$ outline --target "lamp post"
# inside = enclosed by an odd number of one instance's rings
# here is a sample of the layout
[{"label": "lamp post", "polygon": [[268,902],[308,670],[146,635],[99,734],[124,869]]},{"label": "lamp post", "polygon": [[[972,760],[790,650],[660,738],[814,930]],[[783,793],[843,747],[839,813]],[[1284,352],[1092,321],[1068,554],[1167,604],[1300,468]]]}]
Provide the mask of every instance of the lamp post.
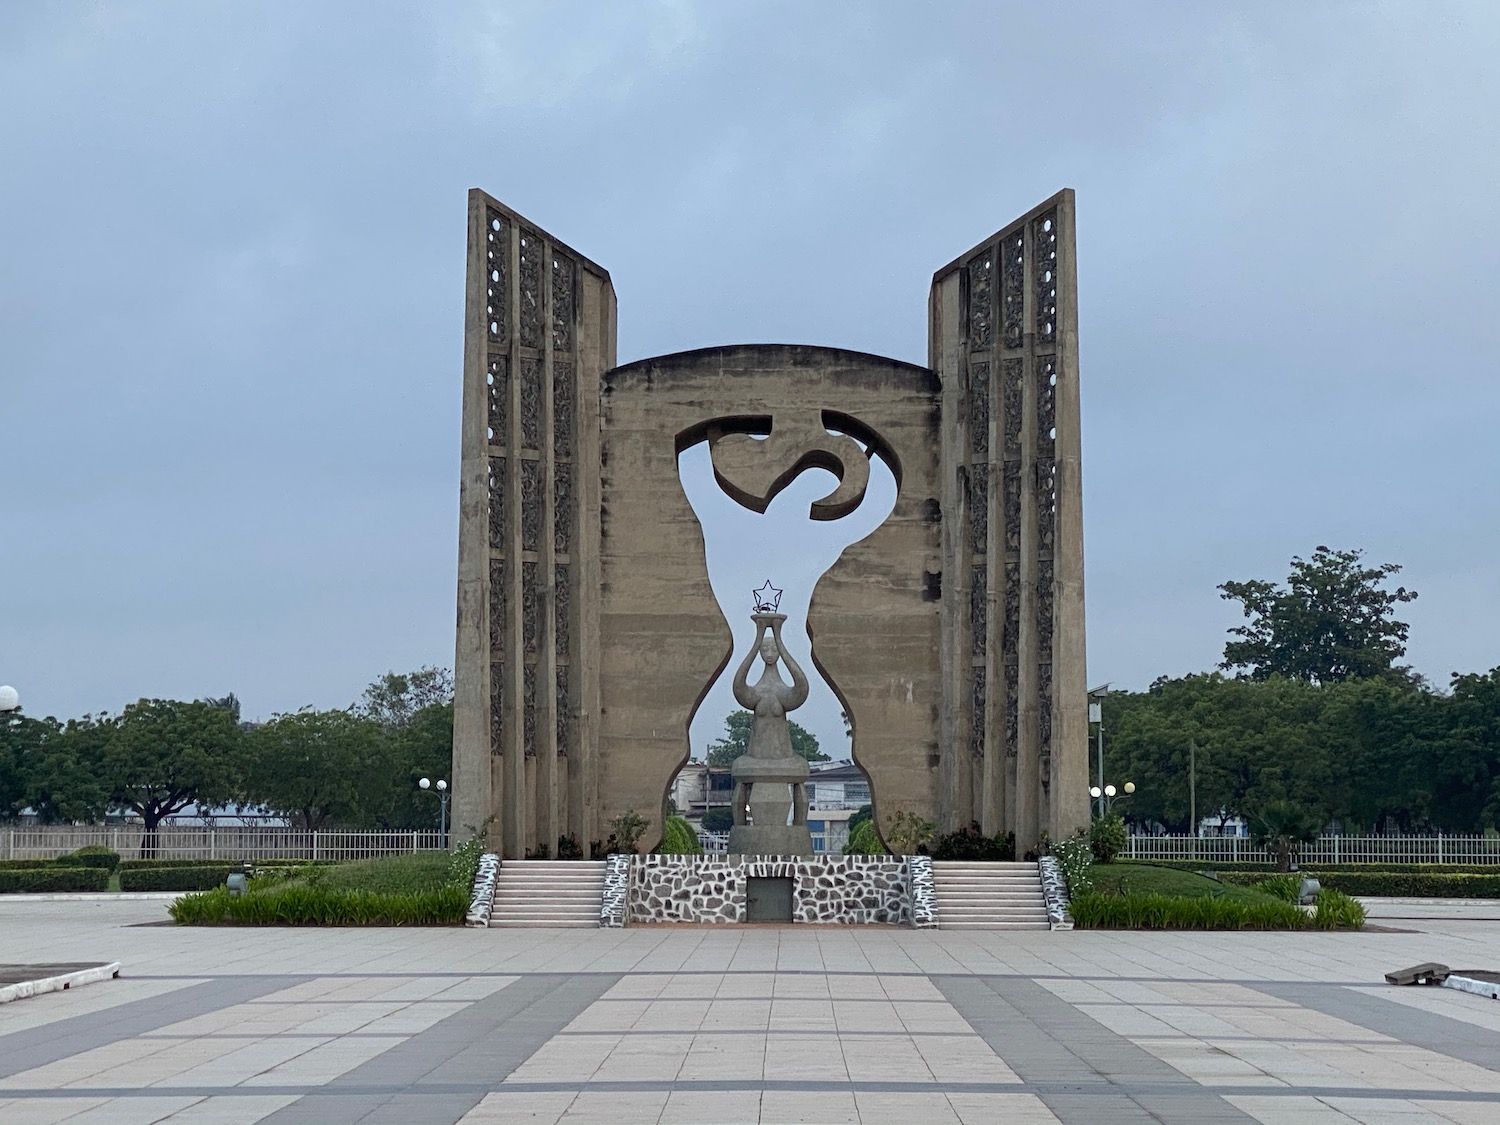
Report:
[{"label": "lamp post", "polygon": [[1091,788],[1091,795],[1100,802],[1098,815],[1105,815],[1101,793],[1106,787],[1104,779],[1103,736],[1102,703],[1109,692],[1110,683],[1105,683],[1088,691],[1089,704],[1088,717],[1090,722],[1097,724],[1097,784]]},{"label": "lamp post", "polygon": [[1102,787],[1098,786],[1091,787],[1090,794],[1098,803],[1099,816],[1107,816],[1117,795],[1122,799],[1135,793],[1136,787],[1133,781],[1126,781],[1123,787],[1123,794],[1119,792],[1114,784],[1107,784]]},{"label": "lamp post", "polygon": [[21,708],[19,695],[15,688],[6,685],[0,687],[0,714],[7,714],[19,712]]},{"label": "lamp post", "polygon": [[[435,782],[436,794],[440,801],[440,835],[443,847],[447,848],[447,839],[446,828],[448,804],[451,795],[448,790],[448,781],[440,779]],[[433,788],[434,784],[428,777],[422,777],[418,783],[420,789],[427,791]]]}]

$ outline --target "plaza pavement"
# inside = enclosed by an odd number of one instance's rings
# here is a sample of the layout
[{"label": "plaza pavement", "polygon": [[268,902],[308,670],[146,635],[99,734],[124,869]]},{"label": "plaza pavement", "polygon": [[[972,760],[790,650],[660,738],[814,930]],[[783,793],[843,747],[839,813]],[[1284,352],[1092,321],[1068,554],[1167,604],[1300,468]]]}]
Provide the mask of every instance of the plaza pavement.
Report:
[{"label": "plaza pavement", "polygon": [[162,902],[0,902],[0,961],[122,961],[122,979],[0,1006],[0,1124],[282,1125],[702,1122],[1073,1123],[1500,1124],[1500,1003],[1448,989],[1386,987],[1383,972],[1430,959],[1465,968],[1500,967],[1500,904],[1378,903],[1372,921],[1413,932],[1347,934],[1004,932],[817,927],[633,928],[622,930],[311,930],[183,929],[161,925]]}]

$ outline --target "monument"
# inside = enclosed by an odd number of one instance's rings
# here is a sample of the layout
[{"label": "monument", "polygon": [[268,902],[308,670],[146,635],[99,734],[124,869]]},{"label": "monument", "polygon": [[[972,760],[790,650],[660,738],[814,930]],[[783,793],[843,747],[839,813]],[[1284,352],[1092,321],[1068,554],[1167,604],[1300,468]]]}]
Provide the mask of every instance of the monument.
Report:
[{"label": "monument", "polygon": [[[777,611],[782,592],[767,584],[756,592],[756,641],[735,674],[732,691],[737,702],[753,714],[748,750],[731,764],[734,785],[731,806],[734,819],[727,846],[730,853],[752,855],[813,855],[812,839],[807,824],[808,800],[806,786],[808,763],[792,751],[787,713],[801,706],[808,697],[808,680],[782,642],[781,629],[787,617]],[[754,685],[748,684],[748,673],[757,656],[765,663],[762,675]],[[784,660],[792,684],[782,681],[775,667]]]},{"label": "monument", "polygon": [[[835,520],[862,502],[873,457],[885,462],[898,487],[890,517],[849,547],[816,585],[807,621],[814,665],[850,716],[853,757],[869,777],[878,829],[906,810],[950,830],[978,821],[987,834],[1015,830],[1020,849],[1088,823],[1083,573],[1073,192],[1064,190],[935,272],[929,303],[928,367],[841,349],[779,343],[708,348],[617,365],[614,290],[608,272],[483,192],[470,192],[465,342],[454,762],[455,825],[482,832],[507,858],[552,851],[563,836],[587,848],[626,809],[653,818],[643,846],[655,845],[667,788],[689,755],[688,726],[703,696],[731,659],[731,630],[708,584],[703,535],[678,479],[678,456],[707,441],[717,482],[732,498],[759,511],[806,468],[827,468],[840,482],[809,514]],[[768,827],[769,807],[757,823],[755,785],[797,785],[780,774],[751,779],[749,832]]]}]

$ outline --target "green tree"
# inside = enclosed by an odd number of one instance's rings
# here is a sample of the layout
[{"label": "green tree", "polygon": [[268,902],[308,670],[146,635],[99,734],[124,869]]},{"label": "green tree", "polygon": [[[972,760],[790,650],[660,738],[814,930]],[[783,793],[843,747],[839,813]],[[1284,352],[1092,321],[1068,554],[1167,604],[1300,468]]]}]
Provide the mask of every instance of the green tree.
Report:
[{"label": "green tree", "polygon": [[89,714],[60,726],[52,719],[44,720],[48,727],[32,747],[33,757],[28,773],[26,801],[44,823],[79,821],[93,822],[102,819],[111,806],[111,789],[102,769],[106,744],[114,731],[114,719],[102,713],[98,718]]},{"label": "green tree", "polygon": [[1285,588],[1264,580],[1230,581],[1218,586],[1224,599],[1239,602],[1249,624],[1228,630],[1235,639],[1226,643],[1221,669],[1242,671],[1244,677],[1261,681],[1275,675],[1321,684],[1368,677],[1401,675],[1393,662],[1404,654],[1409,626],[1393,617],[1396,605],[1414,600],[1418,594],[1403,587],[1387,591],[1381,584],[1402,568],[1390,562],[1371,568],[1361,565],[1361,550],[1336,551],[1319,545],[1308,560],[1294,556]]},{"label": "green tree", "polygon": [[1452,831],[1473,831],[1500,828],[1500,667],[1485,674],[1453,675],[1450,697],[1442,701],[1446,720],[1436,740],[1433,758],[1434,772],[1433,816],[1440,826]]},{"label": "green tree", "polygon": [[391,744],[374,720],[342,710],[317,711],[306,709],[293,713],[276,715],[270,722],[250,732],[247,739],[245,791],[251,800],[295,820],[304,830],[315,831],[334,824],[359,825],[372,821],[372,793],[391,772]]},{"label": "green tree", "polygon": [[1316,820],[1304,809],[1288,800],[1270,801],[1249,820],[1253,845],[1271,850],[1275,854],[1278,872],[1288,872],[1300,847],[1317,839],[1319,834]]},{"label": "green tree", "polygon": [[60,732],[60,726],[55,719],[35,719],[18,714],[0,715],[0,820],[12,818],[33,803],[35,783],[39,780],[49,752]]},{"label": "green tree", "polygon": [[[711,768],[723,768],[728,766],[737,758],[747,752],[754,716],[749,710],[737,710],[727,715],[725,736],[708,746],[707,763]],[[795,722],[789,721],[790,740],[793,753],[809,762],[819,762],[831,760],[829,756],[820,751],[817,737]]]},{"label": "green tree", "polygon": [[418,713],[432,706],[451,703],[453,698],[453,675],[447,668],[425,666],[413,672],[402,674],[388,672],[369,685],[356,707],[357,711],[389,729],[400,729],[410,724]]},{"label": "green tree", "polygon": [[701,820],[703,831],[718,834],[730,831],[733,826],[733,814],[732,809],[726,806],[716,806],[706,810]]},{"label": "green tree", "polygon": [[203,702],[144,699],[128,706],[111,724],[104,742],[100,773],[108,788],[112,806],[130,809],[141,817],[145,830],[140,852],[143,857],[155,856],[159,821],[192,805],[209,806],[231,799],[240,791],[243,736],[233,713],[226,708]]},{"label": "green tree", "polygon": [[[413,713],[402,727],[386,730],[388,772],[371,798],[371,807],[374,823],[382,827],[405,829],[436,829],[439,824],[439,800],[431,794],[418,789],[419,778],[446,779],[453,785],[453,702],[428,703]],[[480,832],[482,825],[454,825],[453,829],[464,837]]]}]

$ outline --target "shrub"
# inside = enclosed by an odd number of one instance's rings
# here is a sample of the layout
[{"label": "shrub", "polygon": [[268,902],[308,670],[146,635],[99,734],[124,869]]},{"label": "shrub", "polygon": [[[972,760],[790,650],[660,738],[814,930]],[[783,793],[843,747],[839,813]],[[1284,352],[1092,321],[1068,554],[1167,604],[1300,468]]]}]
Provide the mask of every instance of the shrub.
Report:
[{"label": "shrub", "polygon": [[90,845],[78,849],[73,852],[58,857],[53,861],[60,866],[74,866],[97,867],[113,872],[121,861],[120,854],[103,845]]},{"label": "shrub", "polygon": [[1090,831],[1090,842],[1095,862],[1102,864],[1111,863],[1126,846],[1128,838],[1124,820],[1119,814],[1110,814],[1095,819],[1092,823]]},{"label": "shrub", "polygon": [[1089,893],[1093,888],[1091,869],[1093,861],[1093,852],[1091,844],[1081,829],[1070,838],[1061,842],[1052,849],[1052,854],[1056,858],[1068,888],[1070,898]]},{"label": "shrub", "polygon": [[[449,853],[434,850],[348,862],[324,868],[311,868],[293,884],[335,890],[360,890],[390,894],[413,893],[436,889],[449,884],[451,857]],[[464,893],[468,895],[469,887],[463,887]]]},{"label": "shrub", "polygon": [[1272,901],[1252,902],[1221,897],[1182,897],[1154,894],[1108,896],[1087,892],[1072,897],[1070,911],[1078,928],[1245,930],[1292,930],[1304,928],[1308,923],[1307,915],[1293,904]]},{"label": "shrub", "polygon": [[[1288,873],[1258,879],[1251,884],[1255,889],[1286,902],[1295,903],[1299,902],[1302,875]],[[1224,880],[1230,882],[1238,882],[1235,880]]]},{"label": "shrub", "polygon": [[227,876],[232,872],[243,870],[245,865],[241,863],[221,862],[218,866],[164,867],[124,870],[119,874],[121,892],[168,891],[202,891],[223,885]]},{"label": "shrub", "polygon": [[1365,910],[1357,900],[1338,890],[1324,888],[1319,891],[1315,900],[1315,911],[1311,922],[1318,929],[1362,929],[1366,919]]},{"label": "shrub", "polygon": [[362,890],[343,890],[292,884],[235,896],[223,888],[185,896],[172,904],[168,911],[176,923],[188,925],[377,926],[458,925],[464,920],[469,904],[469,890],[452,884],[415,892],[393,894]]},{"label": "shrub", "polygon": [[1276,857],[1277,871],[1288,872],[1302,845],[1314,842],[1319,836],[1317,823],[1306,810],[1290,801],[1276,800],[1267,803],[1250,820],[1252,844],[1270,850]]},{"label": "shrub", "polygon": [[872,820],[867,820],[862,822],[852,830],[843,851],[844,855],[880,855],[887,854]]},{"label": "shrub", "polygon": [[559,837],[557,847],[556,858],[560,860],[583,860],[583,850],[576,837],[570,833]]},{"label": "shrub", "polygon": [[1003,836],[988,837],[984,835],[978,822],[971,822],[970,826],[937,837],[933,844],[932,858],[936,860],[989,861],[1013,861],[1015,857],[1015,837],[1013,831]]},{"label": "shrub", "polygon": [[1329,872],[1319,871],[1315,875],[1322,887],[1338,890],[1348,895],[1369,896],[1455,898],[1500,898],[1500,874],[1460,874],[1376,872],[1359,873],[1336,871]]},{"label": "shrub", "polygon": [[610,833],[604,847],[604,854],[635,853],[640,838],[650,826],[651,821],[631,809],[613,818],[609,823]]},{"label": "shrub", "polygon": [[107,889],[110,873],[105,868],[87,866],[61,867],[46,863],[39,867],[0,869],[0,893],[34,893],[99,892]]},{"label": "shrub", "polygon": [[900,855],[925,854],[926,846],[931,842],[936,825],[909,811],[898,811],[886,835],[892,853]]},{"label": "shrub", "polygon": [[716,834],[728,832],[732,829],[734,821],[732,809],[724,806],[709,808],[704,814],[701,822],[704,831]]},{"label": "shrub", "polygon": [[11,859],[9,860],[0,860],[0,870],[31,870],[44,868],[51,869],[57,866],[53,860],[47,859]]},{"label": "shrub", "polygon": [[687,821],[679,816],[672,816],[665,822],[662,842],[658,849],[658,854],[669,855],[695,855],[702,854],[702,847],[695,832]]},{"label": "shrub", "polygon": [[472,889],[484,848],[481,840],[474,838],[454,849],[450,856],[447,876],[449,884],[461,887],[467,890]]}]

